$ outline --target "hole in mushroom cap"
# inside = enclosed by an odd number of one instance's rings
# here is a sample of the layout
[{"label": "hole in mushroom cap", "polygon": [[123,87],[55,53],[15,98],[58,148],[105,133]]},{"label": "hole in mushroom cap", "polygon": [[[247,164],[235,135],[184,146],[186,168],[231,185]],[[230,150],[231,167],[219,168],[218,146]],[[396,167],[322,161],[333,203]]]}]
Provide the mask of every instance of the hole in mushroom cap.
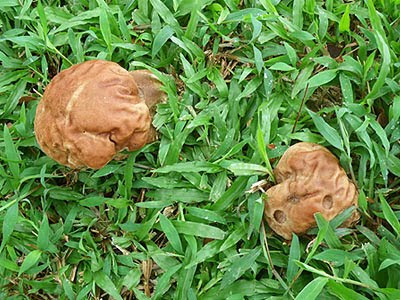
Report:
[{"label": "hole in mushroom cap", "polygon": [[299,202],[299,198],[295,195],[291,195],[287,198],[288,202],[294,203],[298,203]]},{"label": "hole in mushroom cap", "polygon": [[281,210],[276,210],[274,213],[274,219],[279,223],[284,223],[286,220],[286,214]]},{"label": "hole in mushroom cap", "polygon": [[325,209],[331,209],[333,205],[333,201],[332,197],[328,195],[329,196],[325,196],[323,199],[323,200],[322,204]]}]

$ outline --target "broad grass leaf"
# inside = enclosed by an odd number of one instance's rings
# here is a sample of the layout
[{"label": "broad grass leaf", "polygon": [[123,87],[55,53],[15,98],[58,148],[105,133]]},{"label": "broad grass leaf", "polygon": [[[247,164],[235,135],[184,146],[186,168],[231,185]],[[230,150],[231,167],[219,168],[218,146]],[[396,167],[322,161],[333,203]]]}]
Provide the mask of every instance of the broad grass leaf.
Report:
[{"label": "broad grass leaf", "polygon": [[228,169],[232,172],[233,172],[235,176],[247,176],[260,175],[264,175],[269,174],[269,170],[266,168],[262,166],[254,164],[246,163],[232,163],[234,164],[229,165]]},{"label": "broad grass leaf", "polygon": [[21,265],[18,275],[19,276],[23,273],[25,272],[35,265],[41,256],[42,252],[41,250],[33,250],[26,256],[22,264]]},{"label": "broad grass leaf", "polygon": [[381,68],[377,79],[374,84],[370,92],[367,96],[367,99],[374,99],[378,97],[380,89],[383,87],[386,78],[390,71],[391,57],[390,52],[390,48],[387,43],[385,38],[385,34],[379,17],[377,13],[372,0],[368,0],[367,3],[371,24],[374,30],[374,34],[378,47],[380,53],[382,58],[382,62],[380,64]]},{"label": "broad grass leaf", "polygon": [[342,32],[350,32],[350,15],[349,17],[350,10],[350,6],[351,5],[347,4],[345,10],[345,11],[342,16],[339,23],[339,31]]},{"label": "broad grass leaf", "polygon": [[[184,42],[180,39],[172,35],[170,38],[172,42],[176,44],[180,48],[186,52],[189,56],[191,61],[193,61],[193,53],[194,47],[197,47],[197,45],[193,45],[190,41],[186,39],[186,41]],[[204,55],[205,54],[201,55],[204,56]],[[200,56],[199,59],[200,61]],[[192,83],[193,85],[193,82]]]},{"label": "broad grass leaf", "polygon": [[0,252],[1,254],[2,250],[8,242],[14,229],[16,224],[17,224],[18,218],[18,202],[16,201],[15,203],[8,208],[6,213],[4,217],[2,229],[2,240],[0,248]]},{"label": "broad grass leaf", "polygon": [[186,207],[187,212],[191,215],[198,218],[205,220],[208,222],[214,222],[222,224],[226,224],[227,222],[223,216],[222,216],[217,212],[211,210],[195,207]]},{"label": "broad grass leaf", "polygon": [[308,80],[310,77],[312,73],[313,69],[313,65],[311,64],[309,64],[309,65],[303,68],[300,72],[295,82],[293,88],[292,86],[291,98],[294,99],[299,92],[300,94],[300,91],[305,90],[307,85]]},{"label": "broad grass leaf", "polygon": [[109,21],[106,9],[104,7],[100,7],[99,24],[100,22],[100,30],[102,34],[104,40],[107,46],[108,51],[110,56],[111,56],[112,52],[112,47],[111,43],[112,41],[111,30]]},{"label": "broad grass leaf", "polygon": [[333,146],[342,151],[344,151],[343,144],[343,142],[340,136],[336,130],[332,127],[321,117],[317,114],[310,110],[306,108],[307,111],[312,118],[315,125],[317,129],[326,140]]},{"label": "broad grass leaf", "polygon": [[367,195],[366,197],[365,193],[363,189],[360,189],[360,195],[358,197],[358,205],[364,212],[368,208]]},{"label": "broad grass leaf", "polygon": [[236,229],[226,238],[221,246],[220,251],[224,251],[229,248],[237,244],[245,235],[245,229],[242,227],[240,227]]},{"label": "broad grass leaf", "polygon": [[67,234],[71,231],[74,222],[78,213],[81,209],[82,208],[78,205],[74,205],[69,211],[68,214],[65,219],[64,224],[64,233]]},{"label": "broad grass leaf", "polygon": [[175,202],[172,200],[163,200],[161,201],[147,201],[135,203],[135,206],[143,208],[154,208],[159,209],[164,208],[173,204]]},{"label": "broad grass leaf", "polygon": [[214,181],[210,192],[209,199],[214,202],[216,201],[222,196],[226,189],[226,184],[228,179],[227,172],[225,171],[218,173],[215,180]]},{"label": "broad grass leaf", "polygon": [[[179,275],[177,279],[176,288],[174,296],[174,299],[193,299],[194,293],[190,288],[192,285],[196,269],[196,266],[193,266],[189,268],[184,268],[180,270]],[[189,262],[193,258],[192,249],[188,246],[186,251],[185,262]],[[186,237],[188,244],[192,244],[196,245],[196,240],[192,237],[192,239]],[[197,249],[193,249],[194,251]]]},{"label": "broad grass leaf", "polygon": [[334,263],[336,265],[334,266],[339,266],[343,265],[346,261],[347,260],[356,261],[365,258],[365,254],[362,252],[357,250],[352,252],[338,249],[328,249],[313,256],[313,259],[316,260]]},{"label": "broad grass leaf", "polygon": [[46,251],[49,245],[50,234],[50,230],[48,220],[47,215],[45,212],[44,214],[41,225],[39,229],[37,241],[37,245],[40,250],[45,251]]},{"label": "broad grass leaf", "polygon": [[254,60],[256,68],[258,72],[259,74],[264,66],[263,58],[262,56],[262,52],[255,46],[253,46]]},{"label": "broad grass leaf", "polygon": [[284,45],[288,56],[291,64],[294,67],[296,67],[297,62],[298,58],[296,52],[296,51],[289,43],[285,42],[284,41]]},{"label": "broad grass leaf", "polygon": [[180,239],[178,232],[173,225],[171,221],[162,214],[159,215],[161,228],[163,232],[164,232],[172,246],[178,253],[183,253],[181,240]]},{"label": "broad grass leaf", "polygon": [[4,124],[4,131],[3,138],[4,136],[5,154],[8,161],[8,165],[12,174],[16,179],[19,178],[20,170],[19,162],[21,159],[19,154],[10,134],[8,127]]},{"label": "broad grass leaf", "polygon": [[305,10],[308,14],[312,15],[313,14],[315,10],[316,2],[315,0],[306,0],[305,5]]},{"label": "broad grass leaf", "polygon": [[142,276],[142,272],[141,272],[140,268],[136,267],[136,268],[131,269],[125,276],[123,279],[122,284],[128,288],[128,290],[131,290],[139,284]]},{"label": "broad grass leaf", "polygon": [[75,294],[71,284],[71,281],[67,278],[64,276],[61,277],[62,285],[65,294],[68,298],[70,300],[75,300],[76,298],[76,294]]},{"label": "broad grass leaf", "polygon": [[249,81],[246,85],[243,91],[236,97],[236,101],[238,101],[243,98],[250,96],[251,94],[255,92],[262,82],[262,78],[260,77],[255,77]]},{"label": "broad grass leaf", "polygon": [[379,198],[381,203],[382,211],[384,215],[386,220],[392,227],[398,236],[400,236],[400,223],[396,215],[392,209],[387,202],[382,193],[379,193]]},{"label": "broad grass leaf", "polygon": [[265,68],[264,69],[263,84],[265,97],[268,98],[271,96],[274,86],[274,77],[272,73],[269,69]]},{"label": "broad grass leaf", "polygon": [[220,97],[224,98],[228,97],[228,93],[229,93],[227,84],[226,83],[220,72],[221,71],[216,68],[212,68],[208,73],[207,78],[212,81],[215,85],[220,95]]},{"label": "broad grass leaf", "polygon": [[394,154],[389,153],[388,160],[387,159],[387,164],[389,171],[395,175],[400,177],[400,159],[393,155]]},{"label": "broad grass leaf", "polygon": [[381,240],[378,237],[373,231],[368,228],[367,227],[358,225],[357,227],[356,225],[357,230],[367,238],[372,244],[376,246],[380,244]]},{"label": "broad grass leaf", "polygon": [[359,266],[357,265],[352,269],[351,274],[361,282],[370,286],[371,287],[376,289],[379,288],[379,287],[376,281],[372,279],[371,278],[368,272],[367,272]]},{"label": "broad grass leaf", "polygon": [[151,5],[152,3],[153,8],[165,22],[166,23],[174,29],[178,36],[182,36],[183,32],[177,20],[176,20],[174,16],[165,4],[159,0],[150,0]]},{"label": "broad grass leaf", "polygon": [[2,0],[0,3],[0,8],[12,7],[16,7],[21,4],[16,0]]},{"label": "broad grass leaf", "polygon": [[[321,243],[323,241],[328,230],[329,223],[325,221],[319,229],[317,236],[315,239],[311,249],[306,258],[305,263],[307,264],[313,257],[317,249]],[[314,216],[314,218],[315,216],[321,213],[317,213]]]},{"label": "broad grass leaf", "polygon": [[160,189],[149,191],[146,196],[152,198],[158,201],[168,201],[188,203],[194,203],[206,201],[209,199],[209,194],[205,192],[200,191],[196,189],[183,188],[181,189],[175,188],[177,189]]},{"label": "broad grass leaf", "polygon": [[110,198],[103,197],[99,196],[94,196],[92,197],[88,197],[80,201],[80,205],[90,207],[97,206],[102,204],[109,200]]},{"label": "broad grass leaf", "polygon": [[368,300],[368,298],[367,298],[353,290],[343,285],[342,283],[336,282],[333,280],[329,280],[328,284],[327,284],[329,292],[337,297],[342,300],[354,299],[355,300]]},{"label": "broad grass leaf", "polygon": [[257,19],[254,15],[251,15],[251,20],[253,28],[251,41],[249,42],[252,42],[256,40],[260,34],[262,29],[262,23],[258,20]]},{"label": "broad grass leaf", "polygon": [[293,21],[294,25],[298,27],[300,29],[302,29],[303,25],[303,14],[304,0],[294,0],[293,3],[293,11],[292,9],[293,17]]},{"label": "broad grass leaf", "polygon": [[290,71],[295,70],[295,68],[283,62],[278,62],[274,64],[270,67],[269,68],[270,70],[285,71]]},{"label": "broad grass leaf", "polygon": [[43,6],[40,0],[39,0],[37,4],[37,9],[40,20],[43,30],[44,38],[47,39],[48,27],[47,20]]},{"label": "broad grass leaf", "polygon": [[249,269],[254,263],[259,256],[261,252],[261,248],[257,248],[252,250],[248,253],[237,259],[235,259],[231,266],[226,270],[222,278],[221,283],[221,289],[229,285],[239,278],[239,277],[243,275],[245,271]]},{"label": "broad grass leaf", "polygon": [[261,223],[264,211],[264,202],[262,198],[263,197],[258,197],[254,202],[253,208],[253,212],[250,216],[250,223],[253,228],[254,228],[255,232],[259,232],[259,230]]},{"label": "broad grass leaf", "polygon": [[302,299],[312,300],[317,299],[317,298],[322,291],[322,290],[330,279],[322,277],[317,277],[303,288],[300,293],[299,293],[295,299],[296,300],[304,300]]},{"label": "broad grass leaf", "polygon": [[175,266],[174,266],[168,270],[158,278],[157,283],[154,290],[154,294],[152,295],[152,299],[162,299],[162,296],[167,292],[171,285],[171,277],[175,274],[181,269],[182,265],[180,264]]},{"label": "broad grass leaf", "polygon": [[120,167],[120,165],[118,164],[108,164],[99,170],[95,172],[92,176],[92,178],[98,178],[112,174],[116,172]]},{"label": "broad grass leaf", "polygon": [[[345,222],[353,213],[356,209],[356,207],[355,206],[351,206],[343,211],[335,217],[330,221],[329,220],[330,226],[334,229],[335,229]],[[362,193],[362,191],[359,192]]]},{"label": "broad grass leaf", "polygon": [[224,238],[226,234],[224,231],[216,227],[200,223],[193,222],[187,221],[180,221],[176,220],[171,222],[179,233],[206,238],[216,239],[220,240]]},{"label": "broad grass leaf", "polygon": [[345,103],[353,103],[354,101],[353,91],[351,82],[348,76],[343,73],[340,73],[339,78],[340,82],[341,90],[344,100]]},{"label": "broad grass leaf", "polygon": [[14,272],[18,272],[19,271],[19,267],[18,266],[15,262],[5,258],[0,258],[0,266],[6,269]]},{"label": "broad grass leaf", "polygon": [[105,272],[101,270],[96,272],[93,275],[94,281],[98,287],[99,287],[116,300],[123,300],[115,286],[112,280],[108,277]]},{"label": "broad grass leaf", "polygon": [[224,210],[231,205],[231,203],[241,195],[243,194],[248,180],[248,178],[243,176],[244,177],[238,177],[233,183],[229,189],[212,205],[211,209],[216,211],[220,211]]},{"label": "broad grass leaf", "polygon": [[208,243],[204,246],[197,252],[195,258],[184,268],[190,268],[198,264],[203,262],[208,259],[220,252],[220,248],[223,242],[219,240],[215,240]]},{"label": "broad grass leaf", "polygon": [[124,180],[125,194],[124,192],[125,199],[131,199],[132,193],[133,174],[134,164],[136,158],[136,154],[135,153],[131,153],[126,162],[126,164],[124,168]]},{"label": "broad grass leaf", "polygon": [[[185,182],[183,182],[172,176],[164,175],[166,176],[150,177],[142,177],[141,180],[150,185],[153,187],[157,187],[163,189],[171,189],[187,187],[186,188],[192,187],[191,185]],[[145,187],[141,185],[140,187]]]},{"label": "broad grass leaf", "polygon": [[388,155],[390,148],[390,143],[386,135],[386,133],[384,129],[382,127],[375,119],[369,118],[368,117],[369,123],[369,124],[373,129],[374,130],[381,141],[383,146],[385,150],[386,155]]},{"label": "broad grass leaf", "polygon": [[339,239],[336,235],[328,221],[320,214],[319,213],[315,215],[315,218],[319,229],[321,230],[322,229],[327,228],[326,233],[324,238],[330,248],[334,248],[339,249],[343,247]]},{"label": "broad grass leaf", "polygon": [[196,31],[197,26],[199,22],[199,16],[197,12],[200,6],[200,4],[197,0],[195,3],[191,2],[190,8],[191,6],[191,12],[189,21],[186,28],[185,35],[186,37],[190,38],[194,36],[194,34]]},{"label": "broad grass leaf", "polygon": [[164,167],[159,168],[153,171],[153,172],[160,173],[165,173],[176,172],[180,173],[187,172],[200,172],[215,173],[221,170],[221,169],[222,168],[215,164],[207,162],[193,161],[191,162],[187,162],[177,163],[172,165],[168,165]]},{"label": "broad grass leaf", "polygon": [[299,260],[301,256],[300,248],[299,239],[297,235],[293,233],[292,236],[292,240],[289,253],[288,264],[286,274],[286,278],[288,283],[292,282],[299,268],[295,261]]},{"label": "broad grass leaf", "polygon": [[312,77],[308,80],[309,86],[309,88],[318,87],[323,85],[333,80],[337,75],[337,70],[326,70],[321,72],[320,72]]},{"label": "broad grass leaf", "polygon": [[279,15],[274,5],[272,4],[271,0],[260,0],[261,5],[265,8],[266,11],[271,12],[276,15]]},{"label": "broad grass leaf", "polygon": [[255,8],[245,8],[231,13],[227,18],[226,21],[230,21],[237,22],[243,21],[244,18],[249,15],[256,17],[261,16],[265,14],[265,11],[261,9]]},{"label": "broad grass leaf", "polygon": [[269,175],[273,182],[275,182],[275,176],[274,178],[272,167],[270,163],[266,149],[266,144],[264,139],[264,135],[262,130],[260,124],[258,124],[257,131],[257,148],[262,158],[266,165],[266,171]]},{"label": "broad grass leaf", "polygon": [[319,22],[318,35],[320,39],[323,39],[326,35],[328,28],[329,24],[329,20],[326,11],[320,7],[318,7],[319,17]]},{"label": "broad grass leaf", "polygon": [[125,42],[129,42],[130,40],[131,34],[130,36],[129,28],[127,24],[127,22],[124,18],[124,16],[121,10],[119,8],[118,13],[118,20],[119,30],[120,30],[122,35]]},{"label": "broad grass leaf", "polygon": [[299,261],[295,261],[295,262],[298,266],[304,270],[305,270],[312,273],[316,274],[322,277],[330,277],[330,275],[324,271],[317,269],[311,266],[306,264]]},{"label": "broad grass leaf", "polygon": [[383,261],[379,267],[379,271],[380,271],[393,265],[400,265],[400,260],[396,260],[390,259],[388,258]]},{"label": "broad grass leaf", "polygon": [[133,201],[123,198],[108,198],[108,200],[106,202],[107,205],[115,208],[120,209],[126,208],[133,203],[131,202]]},{"label": "broad grass leaf", "polygon": [[388,161],[387,156],[385,151],[382,146],[374,141],[372,141],[373,147],[377,155],[378,161],[380,167],[380,171],[382,175],[382,176],[386,186],[388,182]]},{"label": "broad grass leaf", "polygon": [[395,96],[393,100],[392,111],[392,117],[391,121],[396,122],[399,120],[400,116],[400,96]]},{"label": "broad grass leaf", "polygon": [[68,30],[68,36],[69,42],[71,49],[75,56],[76,62],[80,63],[84,61],[84,57],[83,50],[81,42],[79,35],[77,36],[75,32],[70,28]]}]

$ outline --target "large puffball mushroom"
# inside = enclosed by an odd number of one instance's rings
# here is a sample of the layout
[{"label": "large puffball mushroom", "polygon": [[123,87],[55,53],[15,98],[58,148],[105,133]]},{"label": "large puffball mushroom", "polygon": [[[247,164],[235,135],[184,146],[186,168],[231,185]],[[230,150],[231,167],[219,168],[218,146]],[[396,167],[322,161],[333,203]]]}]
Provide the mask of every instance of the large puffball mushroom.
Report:
[{"label": "large puffball mushroom", "polygon": [[37,140],[42,150],[49,156],[59,163],[75,169],[87,167],[95,169],[101,168],[111,160],[115,154],[124,149],[131,151],[139,149],[155,139],[155,131],[151,124],[151,114],[155,109],[155,104],[164,100],[165,96],[161,89],[161,84],[153,74],[147,71],[137,71],[129,72],[115,63],[101,60],[92,60],[75,65],[57,74],[46,88],[43,96],[37,108],[34,126]]},{"label": "large puffball mushroom", "polygon": [[[270,227],[278,234],[288,240],[292,240],[292,233],[303,234],[316,225],[314,214],[320,212],[325,219],[330,220],[351,206],[358,206],[358,193],[356,187],[349,179],[344,170],[340,167],[338,159],[325,147],[311,143],[301,142],[292,146],[285,152],[274,171],[278,184],[268,189],[266,195],[264,215]],[[355,210],[352,215],[343,225],[347,226],[359,219],[359,213]]]}]

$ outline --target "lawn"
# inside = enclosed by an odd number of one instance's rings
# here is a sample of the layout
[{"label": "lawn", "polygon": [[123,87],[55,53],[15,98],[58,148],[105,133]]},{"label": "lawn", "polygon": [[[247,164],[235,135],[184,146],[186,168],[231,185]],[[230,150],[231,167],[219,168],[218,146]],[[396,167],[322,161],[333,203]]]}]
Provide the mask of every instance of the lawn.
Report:
[{"label": "lawn", "polygon": [[[277,0],[0,0],[0,232],[0,299],[311,299],[400,299],[400,1]],[[58,164],[43,153],[36,142],[33,126],[36,108],[47,85],[56,74],[74,64],[95,58],[113,61],[130,70],[146,68],[153,71],[163,83],[169,102],[159,105],[153,122],[160,139],[135,152],[127,152],[124,159],[114,160],[100,170],[73,170]],[[354,207],[346,210],[331,222],[318,218],[318,228],[289,242],[276,235],[263,220],[264,200],[262,189],[273,184],[272,170],[288,147],[300,141],[314,142],[325,146],[337,156],[348,175],[358,185],[360,221],[352,228],[339,228],[340,223],[351,214]],[[250,188],[259,181],[259,190]]]}]

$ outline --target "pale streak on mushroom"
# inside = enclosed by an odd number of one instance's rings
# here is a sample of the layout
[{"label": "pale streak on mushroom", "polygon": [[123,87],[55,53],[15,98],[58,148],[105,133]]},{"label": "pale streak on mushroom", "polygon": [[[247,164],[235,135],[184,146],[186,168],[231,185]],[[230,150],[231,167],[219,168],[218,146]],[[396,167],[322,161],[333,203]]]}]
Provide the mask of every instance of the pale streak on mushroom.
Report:
[{"label": "pale streak on mushroom", "polygon": [[[354,184],[350,181],[345,172],[340,166],[337,158],[326,147],[311,143],[301,142],[292,146],[285,152],[274,171],[278,184],[267,190],[266,195],[264,215],[270,227],[278,234],[288,240],[292,240],[292,233],[303,234],[316,225],[314,214],[320,212],[325,219],[330,220],[351,206],[358,206],[358,192]],[[342,226],[348,226],[358,220],[360,214],[355,210],[352,215]]]},{"label": "pale streak on mushroom", "polygon": [[148,71],[142,70],[129,72],[115,63],[101,60],[91,60],[71,67],[61,72],[55,76],[47,87],[37,109],[34,126],[37,140],[42,150],[49,156],[61,164],[68,166],[75,169],[86,167],[97,169],[107,164],[119,151],[126,149],[133,151],[139,149],[156,138],[156,132],[150,123],[157,103],[165,101],[166,96],[161,88],[161,83],[155,75]]}]

